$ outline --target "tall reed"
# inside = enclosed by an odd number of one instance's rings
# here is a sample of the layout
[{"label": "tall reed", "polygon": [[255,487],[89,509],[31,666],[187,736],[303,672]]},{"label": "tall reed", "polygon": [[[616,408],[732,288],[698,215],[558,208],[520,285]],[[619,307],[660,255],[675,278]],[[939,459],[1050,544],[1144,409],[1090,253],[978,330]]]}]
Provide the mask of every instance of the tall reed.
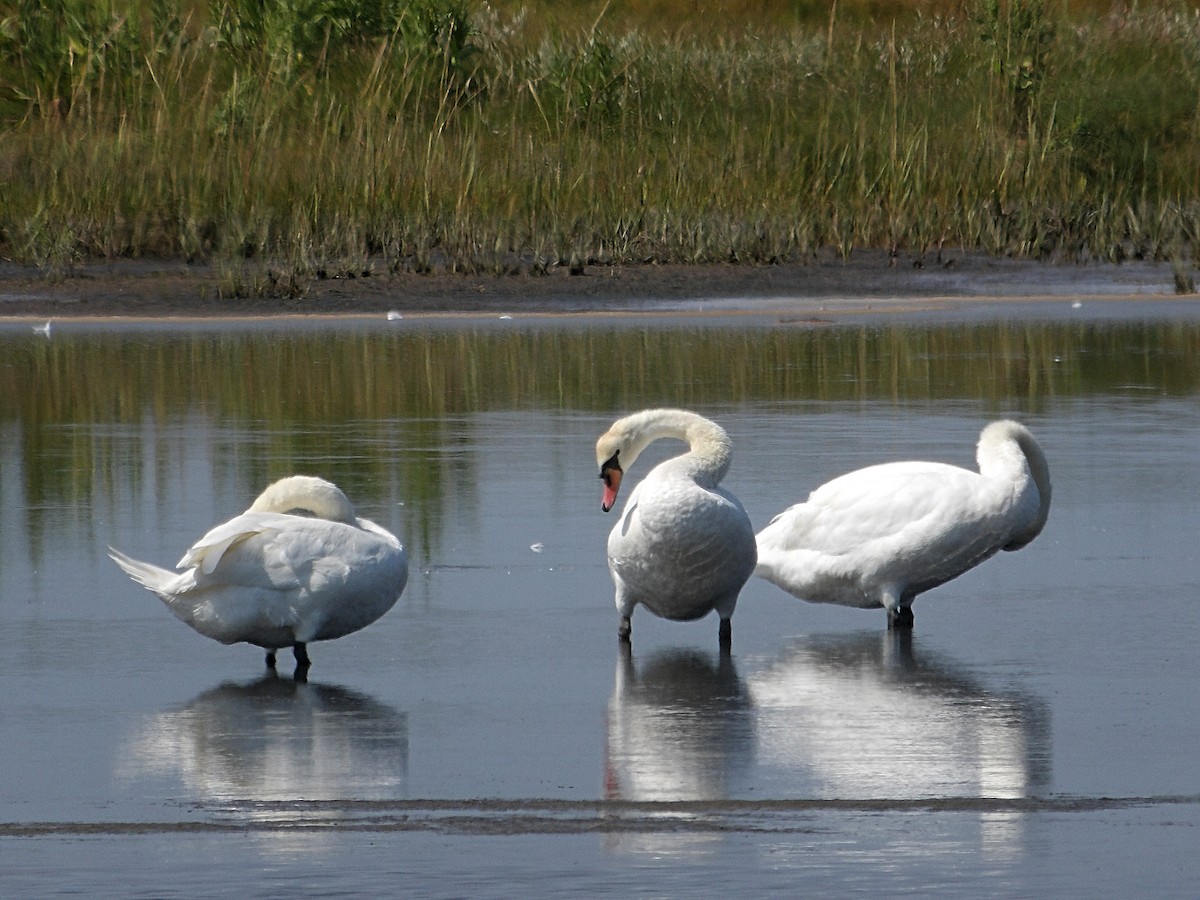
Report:
[{"label": "tall reed", "polygon": [[0,30],[0,255],[60,272],[87,258],[156,257],[212,262],[228,272],[231,292],[302,291],[309,279],[373,269],[507,273],[602,263],[677,262],[769,263],[870,246],[933,255],[947,247],[1059,259],[1194,258],[1200,213],[1195,176],[1200,167],[1200,19],[1193,9],[1151,5],[1083,16],[1041,0],[971,0],[964,10],[924,6],[884,19],[852,6],[852,19],[778,2],[760,23],[733,0],[722,29],[704,15],[655,26],[620,4],[589,4],[573,19],[553,4],[489,6],[457,0],[310,0],[268,7],[239,0],[175,7],[162,0],[18,2],[5,5]]}]

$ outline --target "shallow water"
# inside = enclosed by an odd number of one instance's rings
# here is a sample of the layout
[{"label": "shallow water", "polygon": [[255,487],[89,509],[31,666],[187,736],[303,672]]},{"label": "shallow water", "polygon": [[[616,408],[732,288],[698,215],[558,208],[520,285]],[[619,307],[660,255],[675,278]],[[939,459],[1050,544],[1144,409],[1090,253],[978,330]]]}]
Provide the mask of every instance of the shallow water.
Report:
[{"label": "shallow water", "polygon": [[[1061,310],[786,323],[768,317],[649,320],[484,320],[199,327],[56,325],[50,338],[14,326],[0,332],[0,754],[4,764],[0,843],[5,893],[197,896],[239,888],[262,896],[397,891],[416,896],[765,892],[772,888],[981,896],[1191,894],[1200,872],[1194,846],[1200,814],[1196,548],[1200,535],[1200,313],[1194,305],[1105,304],[1103,315],[1082,317],[1065,302]],[[1043,536],[918,599],[912,638],[887,634],[883,613],[806,605],[754,579],[741,595],[730,657],[718,654],[715,618],[682,625],[635,613],[632,654],[620,653],[603,545],[614,518],[601,514],[592,443],[617,414],[662,403],[698,408],[728,428],[737,452],[727,482],[758,525],[829,477],[879,460],[924,457],[970,466],[979,429],[992,417],[1020,417],[1044,444],[1054,480],[1054,504]],[[328,476],[407,545],[413,572],[400,604],[369,629],[313,647],[308,683],[264,676],[261,650],[220,646],[189,631],[106,559],[106,545],[167,566],[210,525],[242,510],[267,481],[295,470]],[[629,474],[632,481],[675,448],[657,444]]]}]

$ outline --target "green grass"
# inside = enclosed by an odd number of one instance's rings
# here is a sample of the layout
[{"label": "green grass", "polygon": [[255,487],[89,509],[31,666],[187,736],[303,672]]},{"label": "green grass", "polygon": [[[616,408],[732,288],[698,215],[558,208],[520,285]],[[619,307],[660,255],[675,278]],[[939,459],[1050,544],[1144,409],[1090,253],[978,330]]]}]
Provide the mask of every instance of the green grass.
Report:
[{"label": "green grass", "polygon": [[966,6],[857,2],[834,8],[799,2],[486,4],[452,0],[289,0],[269,7],[243,0],[191,4],[22,0],[0,5],[0,256],[60,273],[89,258],[152,257],[214,263],[231,293],[300,293],[309,279],[365,270],[531,272],[596,263],[801,261],[830,248],[844,254],[863,246],[934,255],[948,248],[1053,259],[1169,258],[1188,268],[1200,231],[1200,18],[1182,5],[1139,6],[1102,13],[1035,0],[967,0]]}]

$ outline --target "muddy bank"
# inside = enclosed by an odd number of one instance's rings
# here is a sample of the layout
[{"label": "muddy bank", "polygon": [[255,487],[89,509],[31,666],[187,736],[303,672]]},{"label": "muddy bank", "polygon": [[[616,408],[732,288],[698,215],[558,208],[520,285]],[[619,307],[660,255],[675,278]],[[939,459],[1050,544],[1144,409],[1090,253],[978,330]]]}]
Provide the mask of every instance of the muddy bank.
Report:
[{"label": "muddy bank", "polygon": [[646,265],[586,268],[580,275],[557,268],[544,275],[482,275],[363,272],[354,277],[313,279],[299,296],[228,296],[226,283],[217,269],[168,262],[122,261],[83,265],[64,275],[51,276],[32,268],[0,263],[0,317],[215,317],[296,314],[339,316],[382,313],[519,312],[558,313],[656,309],[698,299],[751,308],[773,300],[819,301],[836,298],[862,301],[978,297],[1102,296],[1125,297],[1173,295],[1172,271],[1166,263],[1092,264],[1067,265],[997,259],[975,253],[894,257],[881,251],[863,251],[845,260],[834,257],[772,266],[706,265]]}]

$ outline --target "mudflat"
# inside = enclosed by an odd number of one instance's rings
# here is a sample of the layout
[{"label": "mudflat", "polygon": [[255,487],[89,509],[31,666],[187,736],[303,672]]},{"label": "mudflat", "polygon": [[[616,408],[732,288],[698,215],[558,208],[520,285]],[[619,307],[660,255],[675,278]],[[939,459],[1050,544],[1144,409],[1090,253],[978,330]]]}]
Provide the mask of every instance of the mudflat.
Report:
[{"label": "mudflat", "polygon": [[673,265],[589,266],[573,274],[565,268],[552,268],[543,274],[394,273],[368,267],[352,275],[309,279],[295,292],[267,289],[232,291],[227,277],[215,267],[164,261],[128,260],[86,263],[59,274],[0,262],[0,318],[134,317],[209,317],[299,315],[333,315],[518,312],[548,314],[652,309],[693,300],[720,300],[752,309],[767,300],[794,299],[798,301],[960,298],[1174,295],[1170,264],[1143,262],[1120,264],[1054,263],[996,258],[974,253],[893,254],[883,251],[859,251],[845,258],[833,255],[775,265]]}]

